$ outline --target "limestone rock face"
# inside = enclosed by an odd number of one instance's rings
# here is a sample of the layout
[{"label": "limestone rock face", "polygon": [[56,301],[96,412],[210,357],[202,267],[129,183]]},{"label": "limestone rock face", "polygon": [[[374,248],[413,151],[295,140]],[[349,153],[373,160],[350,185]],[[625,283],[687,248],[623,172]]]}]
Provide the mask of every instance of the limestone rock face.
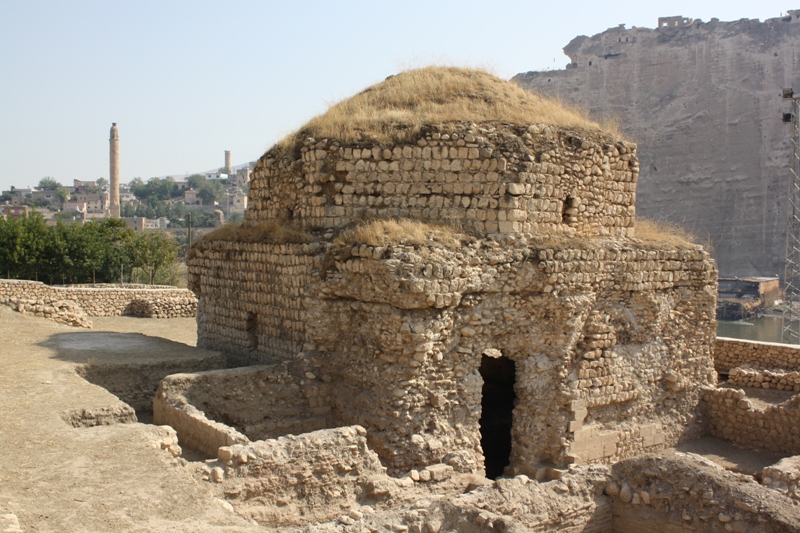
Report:
[{"label": "limestone rock face", "polygon": [[596,117],[615,118],[627,136],[638,143],[640,165],[638,216],[675,221],[712,242],[721,276],[772,275],[783,272],[790,130],[781,120],[781,113],[790,110],[779,94],[782,87],[800,88],[800,56],[796,52],[800,44],[800,11],[791,11],[787,17],[761,21],[744,19],[733,22],[694,22],[678,27],[650,28],[613,28],[591,37],[577,36],[563,49],[572,61],[565,70],[517,74],[513,80],[528,90],[558,97],[589,110]]}]

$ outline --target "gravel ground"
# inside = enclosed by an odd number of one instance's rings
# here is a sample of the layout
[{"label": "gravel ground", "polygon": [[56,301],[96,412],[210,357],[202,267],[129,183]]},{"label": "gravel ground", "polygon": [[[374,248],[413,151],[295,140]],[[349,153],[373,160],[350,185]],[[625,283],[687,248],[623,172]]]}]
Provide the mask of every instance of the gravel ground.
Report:
[{"label": "gravel ground", "polygon": [[196,341],[195,319],[93,318],[94,330],[78,330],[46,320],[22,315],[0,305],[0,434],[0,531],[92,532],[97,531],[231,531],[255,531],[263,529],[241,518],[192,475],[191,462],[187,468],[160,448],[158,427],[139,423],[75,429],[64,422],[60,415],[65,410],[119,405],[119,400],[103,388],[90,384],[75,373],[74,366],[89,357],[128,361],[181,357]]}]

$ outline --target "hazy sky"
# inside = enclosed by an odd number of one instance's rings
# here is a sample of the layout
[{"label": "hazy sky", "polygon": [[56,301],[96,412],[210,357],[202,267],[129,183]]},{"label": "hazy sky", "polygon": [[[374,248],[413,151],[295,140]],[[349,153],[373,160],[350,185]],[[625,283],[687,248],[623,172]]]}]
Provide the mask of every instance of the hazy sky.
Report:
[{"label": "hazy sky", "polygon": [[655,2],[539,1],[292,1],[56,0],[0,0],[0,188],[34,186],[42,176],[51,176],[68,185],[74,179],[108,178],[108,138],[111,122],[118,122],[121,141],[121,179],[182,174],[222,167],[224,150],[231,150],[235,165],[256,159],[275,142],[330,105],[402,69],[437,64],[484,67],[505,79],[524,71],[563,68],[568,60],[561,50],[575,35],[593,35],[618,24],[654,28],[659,16],[683,15],[690,18],[731,20],[776,17],[788,9],[800,8],[783,1],[672,1],[657,7]]}]

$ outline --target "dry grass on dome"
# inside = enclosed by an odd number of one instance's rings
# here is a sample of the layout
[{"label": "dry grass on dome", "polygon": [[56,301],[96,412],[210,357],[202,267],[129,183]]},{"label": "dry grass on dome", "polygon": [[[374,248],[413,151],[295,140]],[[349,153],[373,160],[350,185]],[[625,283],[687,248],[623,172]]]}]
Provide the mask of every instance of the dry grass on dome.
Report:
[{"label": "dry grass on dome", "polygon": [[427,124],[446,125],[450,123],[500,121],[518,125],[538,124],[542,123],[569,128],[615,133],[612,126],[604,127],[558,101],[529,92],[514,83],[499,78],[483,71],[449,67],[428,67],[403,72],[372,86],[350,98],[331,106],[327,112],[314,118],[296,132],[290,135],[276,145],[277,149],[288,149],[308,137],[337,139],[347,142],[393,142],[410,140]]},{"label": "dry grass on dome", "polygon": [[275,220],[252,226],[248,226],[228,223],[204,235],[200,241],[217,241],[276,244],[298,244],[311,242],[315,239],[309,234],[290,222],[286,221]]},{"label": "dry grass on dome", "polygon": [[335,243],[337,247],[358,245],[383,246],[391,244],[419,245],[434,244],[453,249],[461,247],[461,236],[455,227],[443,224],[436,224],[408,219],[383,219],[363,222],[337,236]]},{"label": "dry grass on dome", "polygon": [[689,248],[693,248],[698,244],[702,245],[709,250],[709,244],[700,242],[698,237],[683,227],[673,223],[662,221],[657,221],[639,218],[635,221],[635,237],[645,244],[660,244],[665,243],[678,249]]}]

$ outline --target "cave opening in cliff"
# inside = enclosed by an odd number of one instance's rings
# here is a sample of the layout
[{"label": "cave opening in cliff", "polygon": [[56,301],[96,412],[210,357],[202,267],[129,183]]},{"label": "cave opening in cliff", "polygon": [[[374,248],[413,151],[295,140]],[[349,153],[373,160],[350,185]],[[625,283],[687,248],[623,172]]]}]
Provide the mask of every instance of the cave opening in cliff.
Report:
[{"label": "cave opening in cliff", "polygon": [[503,475],[505,467],[509,465],[512,445],[512,417],[516,396],[514,391],[515,377],[515,362],[504,356],[494,358],[483,354],[479,371],[483,379],[482,398],[482,412],[480,420],[481,444],[484,456],[484,462],[487,478],[495,479]]}]

